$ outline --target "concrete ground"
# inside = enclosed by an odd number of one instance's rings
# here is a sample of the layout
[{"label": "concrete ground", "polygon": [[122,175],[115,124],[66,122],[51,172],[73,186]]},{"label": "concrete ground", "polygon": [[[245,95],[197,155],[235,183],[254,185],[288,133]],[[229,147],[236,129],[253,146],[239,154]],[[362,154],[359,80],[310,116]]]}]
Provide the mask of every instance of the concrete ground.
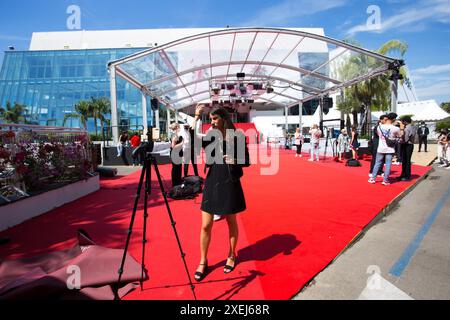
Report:
[{"label": "concrete ground", "polygon": [[376,300],[433,299],[446,300],[450,298],[450,170],[434,166],[434,171],[421,182],[375,225],[370,228],[332,263],[312,280],[293,300],[329,300],[346,300],[359,299]]},{"label": "concrete ground", "polygon": [[429,166],[437,157],[437,144],[429,144],[428,147],[428,152],[424,152],[424,148],[422,146],[422,152],[418,152],[419,148],[418,144],[414,146],[414,150],[412,158],[412,163],[415,164],[425,166]]}]

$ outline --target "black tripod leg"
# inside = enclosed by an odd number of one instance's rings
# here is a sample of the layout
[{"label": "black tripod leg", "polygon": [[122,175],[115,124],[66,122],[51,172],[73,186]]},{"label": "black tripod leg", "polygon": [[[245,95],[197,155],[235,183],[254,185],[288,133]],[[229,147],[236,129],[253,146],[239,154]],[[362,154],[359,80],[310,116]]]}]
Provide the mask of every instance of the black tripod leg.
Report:
[{"label": "black tripod leg", "polygon": [[194,286],[192,281],[190,275],[185,258],[185,254],[183,251],[179,237],[176,228],[176,223],[173,218],[167,198],[163,183],[160,174],[155,158],[150,161],[153,163],[157,177],[160,187],[170,219],[178,245],[185,268],[189,281],[192,292],[194,296],[194,299],[197,300],[195,292],[195,286]]},{"label": "black tripod leg", "polygon": [[125,246],[121,263],[120,267],[118,271],[119,277],[118,276],[117,286],[115,294],[115,300],[119,299],[118,291],[120,287],[120,283],[121,283],[126,256],[129,245],[130,240],[134,223],[136,213],[138,204],[139,203],[140,195],[144,179],[145,173],[149,170],[149,166],[144,165],[141,172],[141,174],[138,186],[133,209],[131,218],[129,228],[127,232],[127,237]]},{"label": "black tripod leg", "polygon": [[143,165],[149,169],[146,170],[145,177],[145,183],[144,206],[144,219],[142,247],[142,259],[141,280],[140,282],[141,290],[143,290],[143,285],[145,269],[145,249],[147,241],[146,235],[147,233],[148,208],[148,196],[150,192],[151,188],[151,177],[150,172],[151,174],[151,169],[150,164],[148,159],[145,160],[145,165]]}]

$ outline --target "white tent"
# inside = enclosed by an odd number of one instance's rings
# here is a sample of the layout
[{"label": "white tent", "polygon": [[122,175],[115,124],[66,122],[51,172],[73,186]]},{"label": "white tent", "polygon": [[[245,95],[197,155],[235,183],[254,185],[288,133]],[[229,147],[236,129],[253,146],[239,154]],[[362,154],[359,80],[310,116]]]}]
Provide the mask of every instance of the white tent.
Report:
[{"label": "white tent", "polygon": [[[417,122],[422,121],[426,122],[430,130],[430,134],[429,139],[437,139],[436,126],[436,122],[450,117],[450,114],[445,111],[439,106],[435,100],[427,100],[425,101],[421,101],[406,103],[398,104],[397,109],[397,113],[399,117],[406,115],[412,115],[412,119]],[[373,122],[376,122],[382,114],[387,112],[372,112],[372,118]]]},{"label": "white tent", "polygon": [[[450,117],[450,114],[446,112],[439,106],[435,100],[427,100],[425,101],[421,101],[406,103],[399,103],[397,107],[397,113],[399,117],[405,115],[413,115],[412,119],[415,121],[419,121],[432,122],[439,121]],[[373,121],[377,121],[381,115],[386,112],[372,112]]]}]

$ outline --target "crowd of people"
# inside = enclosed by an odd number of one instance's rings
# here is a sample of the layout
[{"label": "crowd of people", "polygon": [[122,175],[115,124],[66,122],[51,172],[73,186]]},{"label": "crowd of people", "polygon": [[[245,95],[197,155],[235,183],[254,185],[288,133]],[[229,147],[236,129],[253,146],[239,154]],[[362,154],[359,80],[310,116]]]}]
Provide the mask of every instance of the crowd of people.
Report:
[{"label": "crowd of people", "polygon": [[133,166],[137,166],[143,163],[143,159],[141,159],[141,154],[137,151],[141,145],[141,137],[138,132],[134,132],[130,138],[127,131],[123,131],[119,137],[119,141],[117,145],[117,157],[120,157],[125,165],[128,166],[130,165],[128,161],[126,149],[131,147],[132,163]]},{"label": "crowd of people", "polygon": [[[390,178],[392,165],[401,165],[401,174],[395,179],[399,181],[410,181],[412,177],[411,168],[414,146],[417,137],[419,144],[419,148],[417,152],[428,152],[428,138],[430,131],[427,125],[422,121],[416,126],[412,125],[412,120],[410,116],[404,116],[399,119],[397,113],[389,113],[381,116],[378,122],[374,127],[369,142],[369,151],[372,156],[369,173],[369,183],[375,184],[377,177],[383,177],[382,184],[387,186],[391,183]],[[334,161],[343,162],[346,158],[348,154],[353,159],[358,159],[360,150],[359,135],[356,126],[352,126],[350,135],[346,128],[342,129],[335,141],[337,155]],[[440,167],[445,167],[450,170],[450,136],[448,130],[442,129],[437,140],[438,152],[438,160]],[[310,145],[310,156],[309,161],[319,161],[320,141],[322,133],[317,124],[314,124],[309,132],[311,138]],[[302,157],[301,151],[304,144],[304,137],[298,127],[294,136],[294,144],[296,148],[295,157]]]}]

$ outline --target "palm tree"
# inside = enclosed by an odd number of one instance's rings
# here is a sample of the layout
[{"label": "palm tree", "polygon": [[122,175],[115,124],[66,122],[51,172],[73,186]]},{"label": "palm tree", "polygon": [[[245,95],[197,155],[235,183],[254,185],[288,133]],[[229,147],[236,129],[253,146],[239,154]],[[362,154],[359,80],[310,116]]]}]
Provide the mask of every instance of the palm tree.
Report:
[{"label": "palm tree", "polygon": [[92,107],[90,102],[88,101],[80,100],[75,106],[75,112],[73,113],[65,114],[63,122],[63,126],[65,126],[66,122],[69,118],[78,118],[86,131],[87,131],[87,122],[90,117],[92,117]]},{"label": "palm tree", "polygon": [[[365,118],[362,125],[363,133],[367,133],[370,129],[372,113],[373,110],[388,110],[391,99],[390,81],[388,75],[384,74],[383,75],[363,81],[350,87],[345,90],[345,100],[354,99],[351,103],[348,101],[340,107],[345,109],[351,106],[351,110],[346,111],[353,114],[355,125],[357,122],[357,115],[359,112],[364,114]],[[350,79],[356,76],[366,74],[380,66],[380,61],[367,55],[359,54],[351,57],[347,63],[343,65],[340,71],[341,75],[344,79]],[[399,58],[403,57],[408,47],[406,43],[398,40],[390,40],[380,47],[377,52],[384,55],[390,54],[397,54]],[[405,79],[407,75],[406,67],[400,68],[400,73]]]},{"label": "palm tree", "polygon": [[11,107],[11,103],[8,101],[5,108],[0,108],[0,118],[4,119],[7,123],[12,123],[16,124],[23,123],[27,124],[28,123],[25,116],[27,112],[27,108],[26,105],[20,104],[16,102],[13,107],[12,105]]},{"label": "palm tree", "polygon": [[105,117],[105,115],[111,112],[111,107],[109,99],[103,97],[103,98],[96,99],[98,98],[91,98],[92,111],[95,124],[95,132],[97,137],[97,119],[99,119],[100,120],[102,136],[104,133],[104,126],[108,121]]}]

